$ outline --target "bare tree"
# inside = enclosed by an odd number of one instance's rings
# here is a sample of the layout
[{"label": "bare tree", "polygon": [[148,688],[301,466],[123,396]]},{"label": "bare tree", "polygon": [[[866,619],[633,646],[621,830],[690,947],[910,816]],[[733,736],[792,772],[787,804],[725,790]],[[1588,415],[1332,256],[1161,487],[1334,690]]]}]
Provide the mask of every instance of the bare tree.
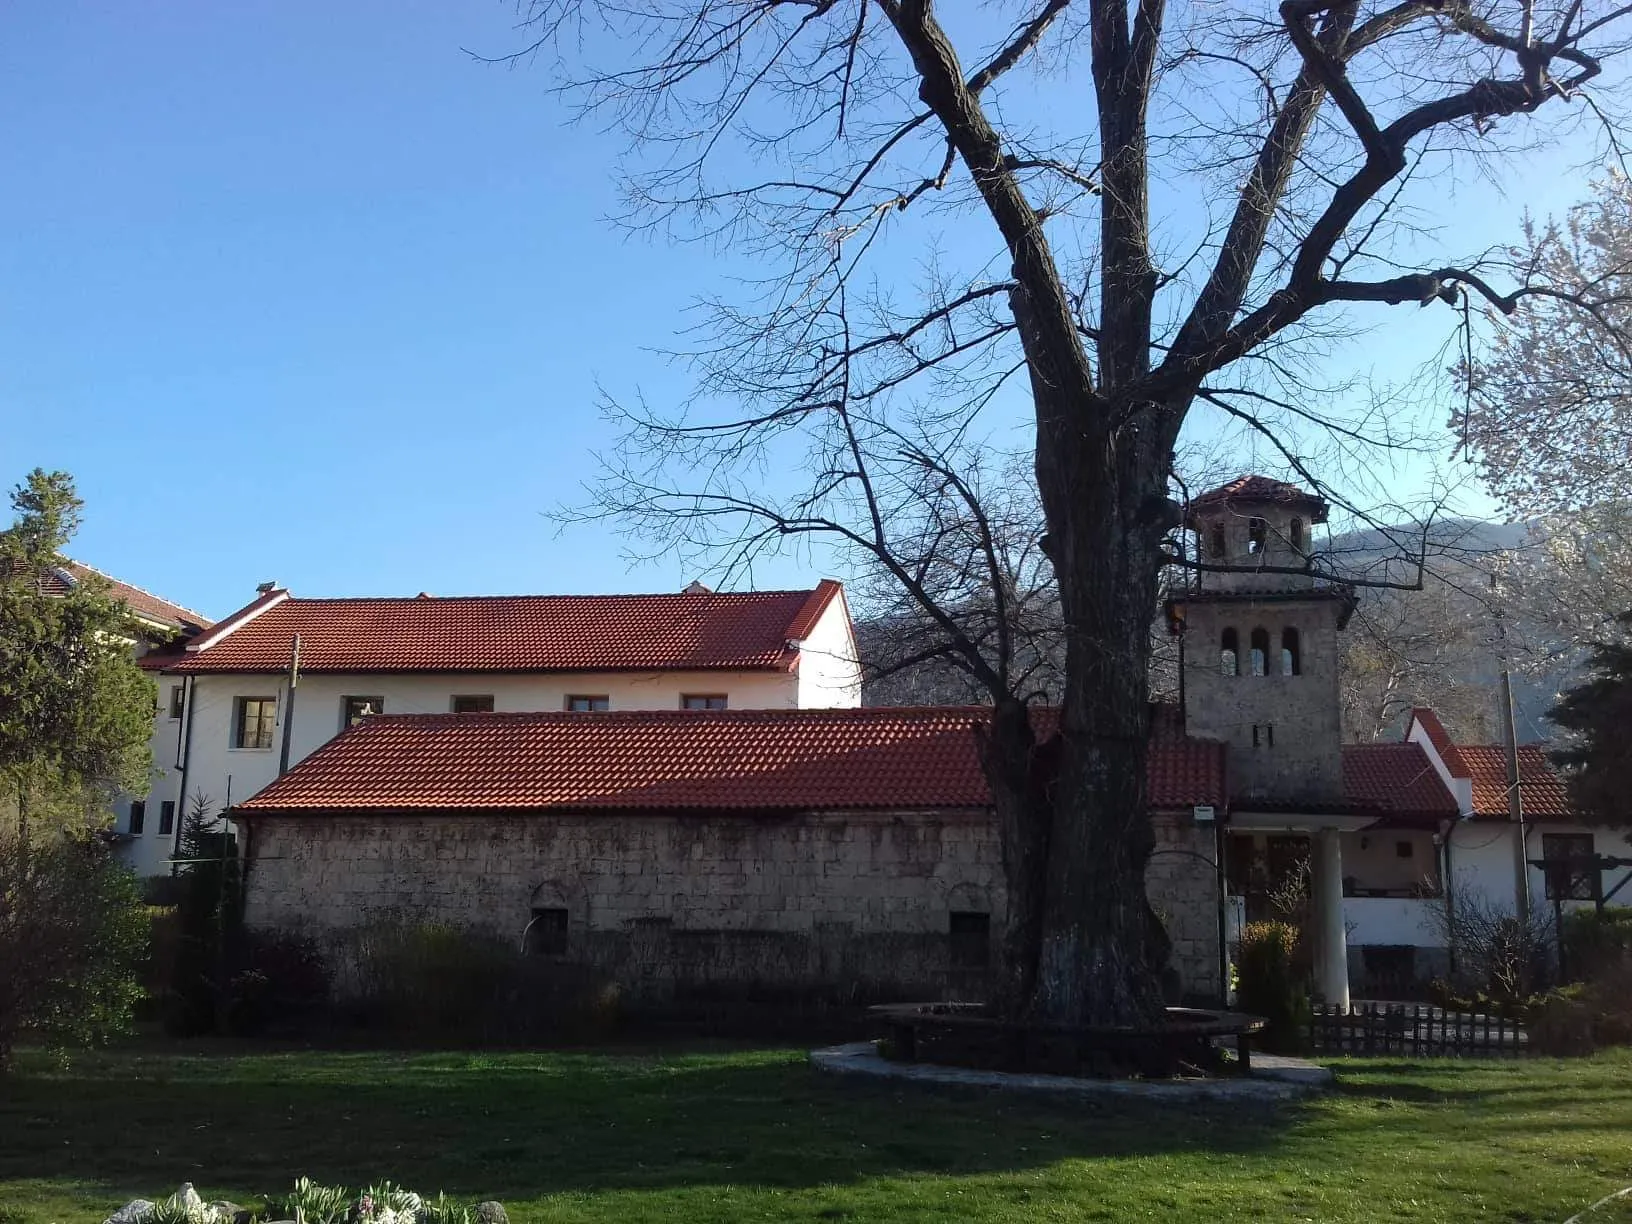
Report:
[{"label": "bare tree", "polygon": [[[768,273],[734,300],[709,302],[693,336],[698,396],[683,412],[613,404],[626,433],[596,505],[667,546],[717,548],[727,571],[807,533],[827,534],[866,555],[939,627],[995,708],[983,754],[1002,829],[1009,900],[1003,1001],[1011,1011],[1062,1023],[1141,1023],[1158,1015],[1164,940],[1145,900],[1144,870],[1154,840],[1145,809],[1148,629],[1164,564],[1196,564],[1173,547],[1181,512],[1168,483],[1181,426],[1199,403],[1250,429],[1286,471],[1315,482],[1304,438],[1396,440],[1387,409],[1356,423],[1308,397],[1314,368],[1357,304],[1445,304],[1454,325],[1480,300],[1508,312],[1540,285],[1503,286],[1487,258],[1401,269],[1402,234],[1443,199],[1421,185],[1556,137],[1562,123],[1605,112],[1585,90],[1622,46],[1631,9],[1576,0],[1286,0],[1274,17],[1251,5],[1168,8],[1163,0],[1036,0],[1032,6],[943,14],[931,0],[534,0],[522,9],[534,37],[511,60],[555,52],[568,88],[635,138],[629,180],[632,223],[717,242],[732,259],[760,261]],[[969,462],[1003,434],[993,405],[1029,401],[1029,452],[1066,636],[1058,735],[1040,743],[1001,614],[987,644],[969,639],[935,591],[943,519],[982,516]],[[1200,223],[1153,231],[1151,192],[1173,183],[1195,193]],[[972,545],[997,600],[1006,584],[993,533],[980,526]],[[1075,64],[1091,69],[1091,99],[1069,90]]]}]

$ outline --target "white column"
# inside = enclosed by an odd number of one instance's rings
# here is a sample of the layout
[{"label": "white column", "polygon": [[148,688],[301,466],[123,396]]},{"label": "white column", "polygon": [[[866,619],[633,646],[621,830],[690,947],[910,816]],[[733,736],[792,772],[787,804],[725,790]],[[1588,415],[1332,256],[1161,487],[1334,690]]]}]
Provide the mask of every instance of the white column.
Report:
[{"label": "white column", "polygon": [[1321,829],[1314,837],[1314,868],[1311,881],[1315,914],[1315,948],[1316,986],[1327,1005],[1347,1007],[1349,1003],[1348,964],[1344,915],[1340,834],[1335,829]]}]

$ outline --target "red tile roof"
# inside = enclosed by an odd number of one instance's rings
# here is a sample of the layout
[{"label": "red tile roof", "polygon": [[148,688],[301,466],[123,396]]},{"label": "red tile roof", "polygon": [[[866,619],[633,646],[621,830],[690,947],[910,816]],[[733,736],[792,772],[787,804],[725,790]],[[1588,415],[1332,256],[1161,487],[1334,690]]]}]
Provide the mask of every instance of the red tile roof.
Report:
[{"label": "red tile roof", "polygon": [[[1454,743],[1433,709],[1421,707],[1412,709],[1412,720],[1421,725],[1453,777],[1470,781],[1472,796],[1472,819],[1506,820],[1509,816],[1507,751],[1504,745],[1461,745]],[[1565,781],[1553,767],[1541,745],[1530,744],[1518,746],[1520,794],[1526,820],[1568,821],[1576,818]]]},{"label": "red tile roof", "polygon": [[1345,797],[1356,805],[1384,811],[1386,823],[1434,828],[1442,821],[1456,820],[1459,807],[1419,743],[1352,744],[1342,746],[1342,762]]},{"label": "red tile roof", "polygon": [[1189,507],[1192,514],[1197,511],[1219,508],[1247,507],[1254,504],[1270,504],[1290,507],[1301,506],[1312,510],[1311,521],[1316,523],[1325,522],[1327,517],[1327,504],[1323,499],[1295,485],[1258,475],[1248,475],[1203,493],[1191,500]]},{"label": "red tile roof", "polygon": [[[990,712],[972,707],[835,709],[377,716],[342,734],[237,809],[241,812],[602,809],[621,810],[749,810],[758,811],[964,809],[989,807],[990,797],[979,764],[976,733]],[[1223,747],[1211,742],[1160,737],[1151,741],[1150,788],[1153,807],[1223,803]]]},{"label": "red tile roof", "polygon": [[91,577],[99,578],[105,585],[111,597],[124,603],[132,613],[146,620],[193,633],[209,627],[212,622],[194,611],[159,597],[143,589],[121,581],[80,562],[65,560],[61,570],[51,570],[39,577],[38,586],[43,593],[50,595],[65,595],[71,586]]},{"label": "red tile roof", "polygon": [[[1505,820],[1509,817],[1507,752],[1501,745],[1457,745],[1456,749],[1462,769],[1456,776],[1469,778],[1472,785],[1472,818]],[[1520,792],[1525,820],[1567,821],[1575,818],[1563,778],[1554,771],[1541,745],[1519,745],[1518,754]]]},{"label": "red tile roof", "polygon": [[272,672],[287,669],[293,635],[301,636],[301,669],[316,672],[532,672],[688,670],[791,670],[799,658],[794,643],[806,636],[833,598],[843,598],[840,583],[824,579],[814,590],[600,596],[535,596],[297,599],[277,590],[253,603],[197,642],[189,658],[173,667],[180,672]]}]

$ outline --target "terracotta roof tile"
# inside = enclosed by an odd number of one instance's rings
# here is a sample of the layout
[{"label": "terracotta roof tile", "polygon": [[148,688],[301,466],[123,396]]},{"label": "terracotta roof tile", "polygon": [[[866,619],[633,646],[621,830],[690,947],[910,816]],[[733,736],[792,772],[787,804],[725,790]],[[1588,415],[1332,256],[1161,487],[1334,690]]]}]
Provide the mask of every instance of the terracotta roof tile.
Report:
[{"label": "terracotta roof tile", "polygon": [[[875,810],[979,808],[991,803],[978,758],[976,731],[989,715],[979,707],[696,712],[648,711],[375,717],[342,734],[237,809],[242,812],[602,809],[621,810]],[[1217,743],[1171,738],[1153,740],[1150,771],[1153,806],[1223,803],[1223,748]]]},{"label": "terracotta roof tile", "polygon": [[1313,512],[1311,521],[1317,523],[1327,521],[1327,505],[1323,499],[1295,485],[1259,475],[1247,475],[1199,495],[1189,502],[1190,513],[1220,507],[1228,509],[1238,505],[1245,507],[1255,504],[1267,504],[1309,507]]},{"label": "terracotta roof tile", "polygon": [[[1525,819],[1541,821],[1567,821],[1575,818],[1564,779],[1552,768],[1541,745],[1520,745],[1518,750],[1520,791]],[[1457,775],[1469,778],[1472,788],[1472,818],[1504,820],[1509,817],[1506,749],[1500,745],[1457,745],[1456,749],[1463,771]]]},{"label": "terracotta roof tile", "polygon": [[147,620],[185,631],[195,632],[209,627],[212,622],[198,613],[115,578],[80,562],[65,560],[61,569],[49,570],[39,578],[37,585],[42,592],[49,595],[65,595],[72,585],[92,576],[104,582],[111,597],[124,603],[132,613]]},{"label": "terracotta roof tile", "polygon": [[[824,608],[843,588],[828,580],[813,590],[793,591],[594,596],[532,596],[299,599],[274,591],[227,620],[214,641],[206,637],[188,660],[175,666],[182,672],[271,672],[288,667],[292,636],[301,635],[301,669],[314,672],[465,671],[540,672],[682,670],[789,670],[799,655],[789,644],[807,634]],[[260,608],[235,628],[230,622]]]},{"label": "terracotta roof tile", "polygon": [[1386,812],[1384,823],[1431,827],[1458,816],[1458,806],[1420,744],[1409,743],[1352,744],[1342,746],[1342,763],[1345,796],[1350,802]]}]

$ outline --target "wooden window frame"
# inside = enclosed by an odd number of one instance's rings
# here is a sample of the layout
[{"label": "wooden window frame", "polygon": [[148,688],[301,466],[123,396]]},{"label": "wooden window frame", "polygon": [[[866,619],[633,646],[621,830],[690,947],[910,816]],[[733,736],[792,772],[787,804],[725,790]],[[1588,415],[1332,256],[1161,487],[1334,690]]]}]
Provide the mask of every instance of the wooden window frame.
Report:
[{"label": "wooden window frame", "polygon": [[606,712],[610,710],[610,696],[605,694],[569,694],[564,698],[563,707],[566,712],[584,713],[589,712]]},{"label": "wooden window frame", "polygon": [[[340,730],[344,731],[366,718],[384,713],[385,703],[382,695],[352,694],[341,696]],[[354,716],[351,708],[354,703],[368,703],[375,707],[371,714],[358,714]]]},{"label": "wooden window frame", "polygon": [[[681,710],[698,711],[715,711],[728,709],[728,695],[723,693],[692,693],[681,695],[679,700]],[[693,704],[700,702],[705,704]]]},{"label": "wooden window frame", "polygon": [[[275,740],[278,700],[276,696],[248,695],[234,697],[231,749],[235,751],[271,751]],[[255,721],[259,730],[264,730],[265,743],[250,743],[246,735],[248,707],[252,704],[262,708]],[[269,715],[264,707],[271,709]]]},{"label": "wooden window frame", "polygon": [[178,720],[183,717],[185,710],[185,684],[172,684],[170,688],[168,713],[167,717],[171,720]]}]

